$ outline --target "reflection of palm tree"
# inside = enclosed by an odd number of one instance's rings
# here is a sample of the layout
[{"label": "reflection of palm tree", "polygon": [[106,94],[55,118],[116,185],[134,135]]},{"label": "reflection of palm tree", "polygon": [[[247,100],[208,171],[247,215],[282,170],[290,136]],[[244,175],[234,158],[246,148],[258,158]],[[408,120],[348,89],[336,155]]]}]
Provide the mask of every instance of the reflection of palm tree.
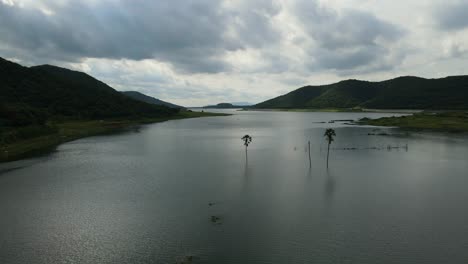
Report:
[{"label": "reflection of palm tree", "polygon": [[248,135],[246,135],[241,138],[244,142],[245,149],[246,159],[246,163],[247,161],[247,150],[248,146],[252,141],[252,137]]},{"label": "reflection of palm tree", "polygon": [[334,141],[334,136],[336,136],[334,129],[328,128],[330,129],[326,129],[324,136],[325,136],[328,143],[327,154],[327,169],[328,167],[329,155],[329,151],[331,143]]},{"label": "reflection of palm tree", "polygon": [[249,180],[248,179],[251,174],[251,169],[249,167],[248,163],[245,163],[244,168],[243,175],[245,180]]},{"label": "reflection of palm tree", "polygon": [[336,183],[335,179],[328,169],[327,171],[327,175],[325,185],[325,195],[326,199],[330,201],[332,198],[335,192],[336,187]]}]

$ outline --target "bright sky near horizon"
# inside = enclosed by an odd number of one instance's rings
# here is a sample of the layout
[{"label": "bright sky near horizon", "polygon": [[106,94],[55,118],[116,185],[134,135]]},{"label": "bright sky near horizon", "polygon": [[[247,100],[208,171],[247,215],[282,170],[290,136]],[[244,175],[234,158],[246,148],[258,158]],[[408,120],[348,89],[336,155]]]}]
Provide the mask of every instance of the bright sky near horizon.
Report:
[{"label": "bright sky near horizon", "polygon": [[246,102],[256,103],[282,94],[308,84],[324,84],[346,79],[383,80],[402,75],[413,75],[431,78],[467,74],[468,58],[468,0],[225,0],[221,1],[207,0],[178,1],[162,0],[155,1],[143,0],[0,0],[0,56],[26,65],[51,64],[86,72],[119,90],[136,90],[160,99],[187,106],[198,106],[223,102]]}]

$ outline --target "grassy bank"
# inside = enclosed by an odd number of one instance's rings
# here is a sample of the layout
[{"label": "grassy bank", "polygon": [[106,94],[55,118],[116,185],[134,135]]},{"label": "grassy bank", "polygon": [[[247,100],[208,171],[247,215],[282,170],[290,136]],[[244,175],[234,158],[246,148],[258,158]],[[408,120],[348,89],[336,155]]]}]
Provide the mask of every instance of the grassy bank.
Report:
[{"label": "grassy bank", "polygon": [[51,151],[59,144],[85,137],[91,136],[118,132],[138,125],[161,122],[170,120],[214,116],[222,116],[227,114],[200,112],[191,112],[185,111],[172,116],[161,118],[120,119],[106,120],[90,120],[50,122],[45,126],[35,126],[16,128],[4,128],[0,130],[1,141],[0,152],[0,162],[12,161]]},{"label": "grassy bank", "polygon": [[452,112],[430,113],[426,112],[413,114],[414,115],[395,117],[386,117],[375,119],[369,119],[365,118],[360,120],[359,123],[366,125],[398,127],[408,129],[427,130],[431,130],[445,132],[468,132],[468,112]]}]

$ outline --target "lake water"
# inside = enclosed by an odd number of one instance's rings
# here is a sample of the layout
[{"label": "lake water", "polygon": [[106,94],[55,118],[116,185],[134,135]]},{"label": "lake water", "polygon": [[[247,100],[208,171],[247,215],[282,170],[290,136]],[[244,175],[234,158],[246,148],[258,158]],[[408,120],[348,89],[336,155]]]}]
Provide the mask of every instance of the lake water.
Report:
[{"label": "lake water", "polygon": [[[137,130],[115,135],[85,138],[59,146],[56,152],[40,158],[0,165],[0,264],[108,263],[259,263],[438,263],[468,263],[468,136],[460,134],[407,133],[398,129],[351,126],[342,122],[320,123],[338,119],[352,119],[392,115],[381,113],[327,113],[243,112],[230,111],[233,116],[178,120],[145,126]],[[322,133],[329,127],[335,128],[337,136],[330,153],[330,169],[326,169],[326,143]],[[247,133],[253,137],[246,165],[244,147],[240,138]],[[311,141],[311,168],[308,161],[307,143]],[[212,216],[220,218],[214,224],[211,220]]]}]

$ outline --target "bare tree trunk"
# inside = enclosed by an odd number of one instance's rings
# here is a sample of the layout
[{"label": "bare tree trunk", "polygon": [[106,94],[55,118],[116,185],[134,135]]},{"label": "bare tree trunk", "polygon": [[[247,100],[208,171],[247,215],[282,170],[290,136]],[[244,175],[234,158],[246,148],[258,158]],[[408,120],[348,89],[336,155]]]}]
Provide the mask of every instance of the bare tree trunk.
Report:
[{"label": "bare tree trunk", "polygon": [[329,166],[328,167],[329,162],[329,155],[330,143],[328,144],[327,153],[327,169]]},{"label": "bare tree trunk", "polygon": [[246,162],[247,163],[248,162],[248,158],[247,145],[245,148]]},{"label": "bare tree trunk", "polygon": [[310,141],[308,141],[308,147],[309,161],[309,167],[311,167],[311,161],[310,146]]}]

